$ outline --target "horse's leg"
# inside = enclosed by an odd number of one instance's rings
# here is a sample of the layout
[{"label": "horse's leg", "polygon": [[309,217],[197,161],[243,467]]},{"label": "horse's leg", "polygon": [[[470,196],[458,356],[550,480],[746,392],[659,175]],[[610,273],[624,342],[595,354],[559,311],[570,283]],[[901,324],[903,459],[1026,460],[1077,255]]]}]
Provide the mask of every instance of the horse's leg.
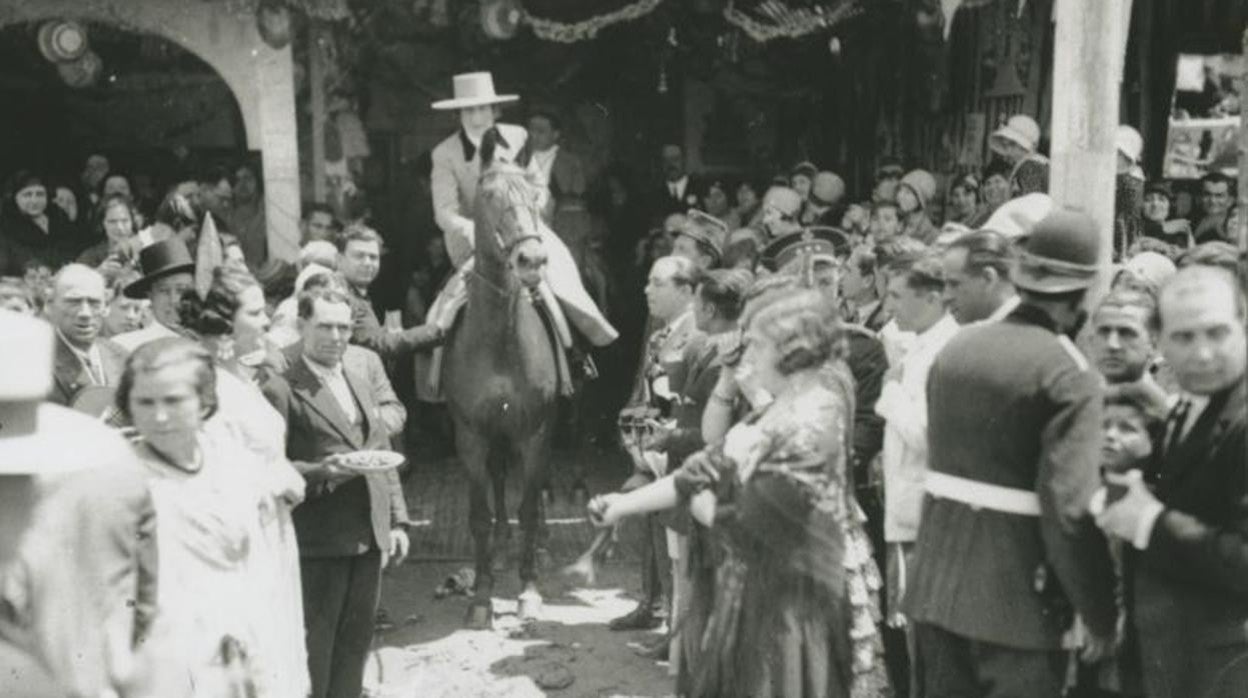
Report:
[{"label": "horse's leg", "polygon": [[507,463],[508,457],[507,448],[496,447],[491,450],[490,458],[488,463],[489,475],[493,486],[494,502],[493,540],[496,546],[496,552],[504,551],[511,539],[511,530],[506,500]]},{"label": "horse's leg", "polygon": [[492,627],[492,594],[494,583],[492,564],[491,517],[489,497],[490,479],[487,462],[489,455],[489,441],[470,428],[466,423],[457,424],[456,441],[458,454],[468,476],[469,504],[469,528],[474,540],[474,553],[476,582],[473,598],[469,605],[465,621],[466,625],[474,629],[487,629]]},{"label": "horse's leg", "polygon": [[534,619],[540,614],[542,598],[537,586],[537,551],[543,515],[542,486],[547,481],[550,455],[550,425],[545,425],[517,445],[515,449],[515,463],[521,466],[523,475],[522,496],[519,512],[519,521],[522,535],[519,568],[522,589],[519,597],[518,612],[521,619]]}]

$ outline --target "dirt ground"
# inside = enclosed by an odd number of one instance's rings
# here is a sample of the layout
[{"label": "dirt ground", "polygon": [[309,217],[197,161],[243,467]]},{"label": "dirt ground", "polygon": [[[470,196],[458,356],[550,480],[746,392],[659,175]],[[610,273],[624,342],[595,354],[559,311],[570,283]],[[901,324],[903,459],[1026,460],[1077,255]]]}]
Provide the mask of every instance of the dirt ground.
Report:
[{"label": "dirt ground", "polygon": [[606,621],[631,609],[635,604],[627,590],[637,583],[636,564],[603,564],[594,587],[571,586],[552,570],[546,570],[541,583],[545,601],[540,620],[525,625],[516,616],[515,596],[519,587],[513,567],[498,574],[494,630],[471,631],[461,628],[468,598],[459,595],[435,600],[432,593],[436,586],[460,567],[461,563],[413,562],[387,574],[381,603],[394,627],[378,633],[365,684],[376,698],[450,697],[467,696],[497,697],[560,696],[574,697],[643,696],[671,696],[673,683],[666,665],[637,657],[627,644],[658,637],[652,632],[612,632],[606,628]]}]

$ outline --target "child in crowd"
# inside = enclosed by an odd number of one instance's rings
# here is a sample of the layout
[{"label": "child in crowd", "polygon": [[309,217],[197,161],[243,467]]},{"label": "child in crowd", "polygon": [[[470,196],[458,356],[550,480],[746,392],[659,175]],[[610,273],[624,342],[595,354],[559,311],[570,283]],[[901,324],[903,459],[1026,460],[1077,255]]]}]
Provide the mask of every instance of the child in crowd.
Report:
[{"label": "child in crowd", "polygon": [[[1160,424],[1149,410],[1146,397],[1129,389],[1109,392],[1105,398],[1102,418],[1103,438],[1101,463],[1102,473],[1124,474],[1133,470],[1143,470],[1153,451],[1153,439]],[[1101,664],[1095,672],[1085,672],[1083,683],[1086,687],[1080,695],[1090,698],[1129,698],[1143,695],[1136,639],[1127,612],[1124,563],[1124,542],[1115,540],[1109,543],[1116,574],[1120,625],[1125,632],[1117,655]],[[1121,495],[1122,489],[1109,484],[1103,504],[1107,505]]]},{"label": "child in crowd", "polygon": [[869,228],[873,243],[879,245],[892,240],[900,234],[902,225],[897,202],[889,200],[876,202],[873,206]]}]

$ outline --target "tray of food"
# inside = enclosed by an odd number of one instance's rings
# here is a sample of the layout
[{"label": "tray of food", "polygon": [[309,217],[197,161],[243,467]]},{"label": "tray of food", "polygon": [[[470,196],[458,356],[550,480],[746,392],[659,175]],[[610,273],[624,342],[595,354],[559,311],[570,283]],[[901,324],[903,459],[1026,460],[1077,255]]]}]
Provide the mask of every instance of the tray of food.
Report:
[{"label": "tray of food", "polygon": [[336,463],[342,467],[357,472],[364,473],[383,472],[397,468],[405,462],[406,458],[400,453],[384,450],[365,450],[336,455]]}]

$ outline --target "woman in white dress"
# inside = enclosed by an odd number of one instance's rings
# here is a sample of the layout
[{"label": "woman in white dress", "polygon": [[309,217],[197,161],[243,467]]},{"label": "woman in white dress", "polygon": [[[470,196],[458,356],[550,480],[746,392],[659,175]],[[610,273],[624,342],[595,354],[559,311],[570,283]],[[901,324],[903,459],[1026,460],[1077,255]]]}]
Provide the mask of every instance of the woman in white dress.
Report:
[{"label": "woman in white dress", "polygon": [[309,691],[297,544],[290,510],[304,498],[304,480],[285,458],[286,424],[259,391],[258,383],[269,369],[267,362],[271,349],[265,342],[269,324],[262,288],[244,267],[228,264],[215,270],[213,281],[203,299],[191,291],[183,299],[179,309],[181,325],[211,354],[216,369],[218,410],[205,424],[205,431],[216,438],[237,440],[248,450],[252,466],[246,474],[261,494],[253,532],[251,564],[255,584],[250,597],[266,620],[256,630],[257,654],[265,659],[257,688],[259,696],[304,696]]}]

